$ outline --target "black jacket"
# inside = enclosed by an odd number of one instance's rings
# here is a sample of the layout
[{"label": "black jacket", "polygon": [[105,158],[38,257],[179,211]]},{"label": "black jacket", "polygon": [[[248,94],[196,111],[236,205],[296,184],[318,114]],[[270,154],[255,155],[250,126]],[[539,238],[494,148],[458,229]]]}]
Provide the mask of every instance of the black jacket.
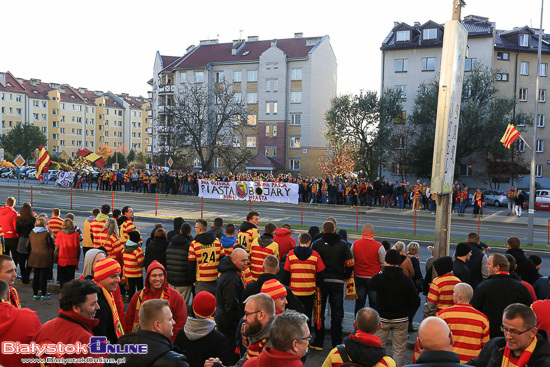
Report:
[{"label": "black jacket", "polygon": [[146,270],[152,262],[156,260],[162,264],[166,269],[166,251],[168,246],[168,242],[161,238],[154,238],[146,245],[145,256],[145,266]]},{"label": "black jacket", "polygon": [[[506,342],[504,337],[499,337],[497,338],[493,338],[482,348],[478,357],[470,360],[467,364],[472,366],[487,367],[501,367]],[[537,336],[537,344],[526,366],[529,367],[545,367],[550,366],[550,344],[548,340],[548,333],[544,330],[539,330]]]},{"label": "black jacket", "polygon": [[[189,367],[186,357],[182,354],[178,347],[174,346],[168,338],[161,334],[156,332],[145,330],[138,331],[124,335],[119,339],[118,344],[122,345],[131,344],[147,344],[147,354],[112,354],[108,357],[117,359],[125,356],[126,360],[125,365],[136,367]],[[111,366],[111,364],[105,364],[105,366]]]},{"label": "black jacket", "polygon": [[341,238],[338,234],[332,233],[323,233],[320,239],[316,240],[312,245],[312,249],[318,252],[325,265],[325,280],[329,279],[344,280],[350,278],[353,270],[353,266],[346,266],[346,262],[351,259],[353,259],[350,248]]},{"label": "black jacket", "polygon": [[474,308],[486,315],[490,323],[490,338],[503,336],[500,326],[502,321],[502,315],[505,308],[512,303],[521,303],[530,306],[532,302],[531,295],[525,286],[519,281],[514,279],[509,275],[501,274],[497,274],[491,276],[486,280],[481,283],[475,291],[470,303]]},{"label": "black jacket", "polygon": [[466,366],[460,363],[460,358],[456,353],[448,351],[428,351],[421,354],[418,358],[415,364],[408,365],[404,367],[418,367],[422,366],[427,367],[455,367]]},{"label": "black jacket", "polygon": [[166,270],[169,284],[175,286],[189,286],[193,284],[193,280],[190,276],[190,264],[188,260],[189,246],[192,240],[192,237],[179,234],[173,236],[166,250]]},{"label": "black jacket", "polygon": [[550,298],[550,277],[540,277],[533,285],[538,300]]},{"label": "black jacket", "polygon": [[512,255],[516,260],[516,271],[523,281],[525,281],[532,285],[540,276],[537,270],[535,265],[532,260],[527,257],[522,249],[508,249],[506,253]]},{"label": "black jacket", "polygon": [[102,290],[98,294],[98,304],[100,308],[96,311],[95,318],[99,320],[99,323],[92,329],[92,333],[96,336],[105,336],[111,344],[116,344],[118,340],[115,330],[114,326],[113,315],[109,303],[106,299]]},{"label": "black jacket", "polygon": [[217,307],[214,315],[217,325],[222,328],[237,327],[243,315],[240,310],[240,302],[244,290],[244,286],[241,278],[239,274],[239,268],[232,262],[230,257],[223,257],[220,261],[218,268],[219,276],[216,289],[216,297]]},{"label": "black jacket", "polygon": [[343,341],[347,355],[352,362],[360,365],[364,367],[371,367],[377,364],[384,357],[388,355],[386,352],[384,347],[378,347],[370,345],[367,345],[357,340],[355,340],[349,337],[345,337]]},{"label": "black jacket", "polygon": [[370,289],[376,292],[376,308],[381,318],[389,319],[395,319],[404,318],[408,316],[410,310],[416,310],[420,304],[420,299],[412,279],[404,274],[402,268],[393,266],[385,266],[380,273],[374,275],[371,279],[369,286]]},{"label": "black jacket", "polygon": [[472,288],[475,290],[479,284],[483,281],[482,272],[482,265],[485,254],[482,249],[482,246],[477,243],[473,242],[467,242],[467,243],[472,251],[472,254],[469,261],[466,264],[470,270],[471,274],[472,283],[471,284]]},{"label": "black jacket", "polygon": [[[268,280],[275,279],[279,280],[277,276],[273,274],[265,273],[259,274],[258,280],[248,284],[244,290],[242,295],[240,308],[242,313],[244,314],[244,302],[248,297],[256,294],[261,293],[261,289],[264,283]],[[287,296],[286,296],[288,304],[287,303],[286,309],[293,310],[301,313],[305,313],[304,307],[301,301],[294,295],[292,291],[288,286],[284,285],[287,292]]]},{"label": "black jacket", "polygon": [[462,282],[467,283],[472,286],[472,281],[471,270],[468,268],[467,263],[457,258],[457,259],[453,260],[453,275],[460,279],[461,281]]}]

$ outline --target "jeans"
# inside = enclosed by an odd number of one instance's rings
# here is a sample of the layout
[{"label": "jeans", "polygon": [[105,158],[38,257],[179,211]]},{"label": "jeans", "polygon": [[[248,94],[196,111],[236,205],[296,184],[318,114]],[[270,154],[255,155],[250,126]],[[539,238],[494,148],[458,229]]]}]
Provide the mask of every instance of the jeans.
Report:
[{"label": "jeans", "polygon": [[515,207],[516,205],[514,201],[511,200],[513,199],[509,199],[508,204],[508,214],[515,215]]},{"label": "jeans", "polygon": [[399,209],[404,209],[404,196],[402,195],[398,195],[397,197],[398,205]]},{"label": "jeans", "polygon": [[392,356],[395,362],[397,367],[403,366],[408,335],[408,321],[403,322],[395,323],[390,323],[382,322],[382,327],[376,334],[381,340],[383,346],[385,349],[388,343],[388,338],[391,331],[392,337],[391,335],[392,344]]},{"label": "jeans", "polygon": [[321,295],[322,299],[321,303],[322,307],[321,314],[321,327],[317,329],[315,334],[314,345],[319,346],[323,346],[325,331],[324,325],[325,323],[325,314],[327,298],[329,299],[331,310],[331,330],[332,348],[342,343],[342,322],[344,315],[343,300],[344,302],[344,283],[340,283],[324,282],[321,287]]},{"label": "jeans", "polygon": [[355,281],[356,291],[358,298],[355,302],[355,315],[361,308],[365,307],[367,294],[369,298],[369,307],[376,309],[376,291],[369,291],[369,285],[371,278],[364,278],[355,276]]}]

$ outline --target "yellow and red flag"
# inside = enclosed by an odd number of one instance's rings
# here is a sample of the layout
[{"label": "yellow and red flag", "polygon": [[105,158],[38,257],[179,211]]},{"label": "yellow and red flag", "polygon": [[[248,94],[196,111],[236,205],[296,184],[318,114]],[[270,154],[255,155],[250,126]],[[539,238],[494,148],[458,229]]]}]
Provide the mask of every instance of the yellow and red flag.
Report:
[{"label": "yellow and red flag", "polygon": [[95,153],[94,153],[87,149],[83,149],[75,153],[77,154],[96,164],[99,167],[104,167],[104,158],[99,155]]},{"label": "yellow and red flag", "polygon": [[37,178],[41,175],[44,168],[49,167],[51,163],[51,159],[47,151],[43,145],[41,145],[41,148],[38,155],[38,158],[36,166],[36,171],[37,169],[36,176]]},{"label": "yellow and red flag", "polygon": [[511,144],[519,137],[520,137],[520,133],[519,132],[512,124],[508,124],[506,131],[500,141],[501,141],[506,148],[510,149]]}]

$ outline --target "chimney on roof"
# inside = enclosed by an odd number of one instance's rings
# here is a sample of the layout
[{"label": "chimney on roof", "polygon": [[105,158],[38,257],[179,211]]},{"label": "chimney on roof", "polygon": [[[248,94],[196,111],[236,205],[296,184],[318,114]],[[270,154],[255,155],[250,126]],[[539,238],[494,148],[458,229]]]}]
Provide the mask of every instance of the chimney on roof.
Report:
[{"label": "chimney on roof", "polygon": [[191,50],[195,48],[195,45],[191,45],[186,49],[186,53],[190,52]]},{"label": "chimney on roof", "polygon": [[240,39],[238,40],[233,40],[232,49],[231,55],[236,55],[240,50],[244,44],[244,40]]},{"label": "chimney on roof", "polygon": [[94,94],[97,96],[102,96],[103,94],[103,92],[101,91],[96,90],[95,92],[94,90]]},{"label": "chimney on roof", "polygon": [[489,20],[489,18],[475,15],[469,15],[465,17],[464,16],[464,21],[476,22],[487,23]]},{"label": "chimney on roof", "polygon": [[250,42],[254,42],[259,41],[259,36],[248,36],[248,40],[246,41]]},{"label": "chimney on roof", "polygon": [[271,39],[271,47],[272,47],[276,46],[277,42],[277,39],[273,39],[272,41]]},{"label": "chimney on roof", "polygon": [[417,27],[421,26],[421,23],[417,21],[415,21],[414,24],[414,26],[418,26]]},{"label": "chimney on roof", "polygon": [[1,84],[4,88],[6,85],[6,73],[4,72],[0,72],[0,86]]},{"label": "chimney on roof", "polygon": [[21,84],[23,84],[24,80],[23,78],[16,78],[17,81]]},{"label": "chimney on roof", "polygon": [[37,84],[41,81],[40,79],[32,78],[30,80],[30,84],[33,86],[37,86]]},{"label": "chimney on roof", "polygon": [[51,83],[49,84],[50,88],[55,89],[59,89],[60,87],[61,86],[57,83]]},{"label": "chimney on roof", "polygon": [[218,39],[212,39],[210,40],[202,40],[200,41],[200,45],[207,45],[218,44]]},{"label": "chimney on roof", "polygon": [[294,38],[302,38],[303,36],[303,32],[298,32],[294,33]]},{"label": "chimney on roof", "polygon": [[401,24],[402,23],[398,21],[394,21],[394,28]]},{"label": "chimney on roof", "polygon": [[88,90],[86,88],[80,87],[78,88],[79,92],[80,93],[84,93]]}]

